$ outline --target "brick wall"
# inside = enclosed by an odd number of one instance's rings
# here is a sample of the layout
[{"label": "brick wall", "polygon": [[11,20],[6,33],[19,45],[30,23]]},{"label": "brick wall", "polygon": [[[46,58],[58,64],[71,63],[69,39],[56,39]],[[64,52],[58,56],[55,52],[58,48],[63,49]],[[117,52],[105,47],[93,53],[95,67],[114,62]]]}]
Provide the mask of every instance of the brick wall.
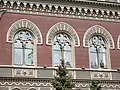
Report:
[{"label": "brick wall", "polygon": [[117,49],[117,41],[118,37],[120,34],[119,25],[120,25],[119,23],[111,22],[97,21],[87,20],[77,19],[57,17],[39,16],[30,15],[18,14],[10,14],[6,13],[6,15],[5,13],[1,19],[0,24],[0,64],[3,65],[11,65],[12,63],[12,44],[6,42],[6,35],[9,28],[14,22],[20,19],[27,19],[31,21],[36,24],[39,28],[42,34],[43,38],[43,44],[37,46],[37,60],[38,66],[44,66],[42,65],[52,66],[52,47],[46,45],[46,36],[49,29],[55,24],[59,22],[65,22],[72,26],[76,31],[77,32],[80,39],[80,47],[77,47],[75,50],[75,55],[76,67],[89,67],[89,53],[88,48],[84,48],[83,45],[83,38],[84,34],[88,28],[89,28],[94,25],[100,25],[107,29],[108,31],[112,36],[114,40],[115,45],[115,49],[114,50],[110,50],[110,57],[112,65],[112,68],[116,68],[120,67],[120,59],[119,61],[120,55],[120,50]]}]

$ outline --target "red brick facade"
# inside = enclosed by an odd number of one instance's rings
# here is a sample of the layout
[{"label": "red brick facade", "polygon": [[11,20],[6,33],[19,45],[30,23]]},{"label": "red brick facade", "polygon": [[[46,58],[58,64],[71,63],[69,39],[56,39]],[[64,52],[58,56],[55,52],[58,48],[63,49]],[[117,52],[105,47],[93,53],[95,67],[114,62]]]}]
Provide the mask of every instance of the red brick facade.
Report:
[{"label": "red brick facade", "polygon": [[12,65],[12,44],[6,42],[7,33],[11,25],[18,20],[23,19],[27,19],[31,21],[38,26],[39,29],[42,34],[43,38],[43,44],[37,46],[37,62],[38,66],[44,66],[42,65],[52,66],[52,47],[47,45],[46,44],[46,36],[49,29],[55,24],[59,22],[65,22],[72,26],[76,31],[79,37],[80,41],[80,47],[76,47],[75,50],[75,61],[76,67],[84,67],[89,68],[89,52],[88,48],[83,47],[83,37],[85,33],[88,29],[89,28],[94,25],[99,25],[103,27],[112,35],[115,45],[115,49],[111,49],[110,52],[111,67],[115,69],[120,67],[120,59],[119,61],[120,55],[120,50],[118,50],[117,45],[117,41],[118,37],[120,34],[120,27],[119,29],[120,24],[119,23],[103,21],[86,20],[78,19],[69,18],[59,17],[41,16],[34,15],[16,14],[11,14],[5,13],[2,17],[0,23],[0,58],[0,64],[3,65]]}]

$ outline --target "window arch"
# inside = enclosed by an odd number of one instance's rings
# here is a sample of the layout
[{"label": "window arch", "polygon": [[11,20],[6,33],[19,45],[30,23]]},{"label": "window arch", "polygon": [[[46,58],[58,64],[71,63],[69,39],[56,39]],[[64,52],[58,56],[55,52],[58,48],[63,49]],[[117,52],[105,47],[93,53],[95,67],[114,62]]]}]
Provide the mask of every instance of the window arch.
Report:
[{"label": "window arch", "polygon": [[7,39],[6,37],[7,41],[8,42],[12,43],[13,42],[13,38],[16,32],[22,29],[26,29],[32,32],[33,32],[33,33],[36,38],[37,43],[36,41],[37,44],[42,44],[43,43],[42,40],[42,35],[39,29],[34,23],[29,20],[25,19],[21,19],[12,24],[7,33]]},{"label": "window arch", "polygon": [[21,65],[19,66],[23,65],[27,66],[32,65],[36,65],[37,63],[37,51],[36,47],[37,49],[37,44],[42,44],[42,36],[40,31],[38,27],[32,22],[26,19],[21,19],[12,24],[7,33],[7,42],[9,42],[13,44],[12,52],[13,64],[16,65]]},{"label": "window arch", "polygon": [[59,37],[59,42],[63,42],[65,40],[67,43],[64,42],[65,43],[64,52],[64,59],[66,59],[66,65],[68,65],[68,67],[72,67],[70,66],[74,67],[75,65],[74,59],[75,61],[74,52],[74,47],[76,46],[80,46],[80,43],[79,38],[76,32],[73,27],[72,27],[68,24],[64,22],[60,22],[56,24],[51,27],[47,34],[46,40],[46,44],[48,45],[52,45],[53,50],[52,48],[53,53],[52,58],[53,62],[52,60],[53,65],[58,65],[60,62],[61,56],[61,52],[60,47],[58,43],[58,42],[55,41],[58,40]]},{"label": "window arch", "polygon": [[19,88],[14,88],[11,90],[22,90]]},{"label": "window arch", "polygon": [[53,37],[53,35],[54,37],[56,33],[61,32],[67,32],[70,36],[71,37],[72,37],[74,44],[74,46],[80,46],[80,41],[77,33],[73,27],[68,24],[64,22],[60,22],[58,23],[57,23],[51,27],[47,34],[46,41],[47,46],[48,45],[52,45]]},{"label": "window arch", "polygon": [[27,89],[30,90],[37,90],[34,88],[29,88],[31,89]]},{"label": "window arch", "polygon": [[14,88],[16,89],[11,89],[14,90],[20,90],[22,89]]},{"label": "window arch", "polygon": [[114,44],[113,39],[109,32],[104,28],[103,27],[98,25],[93,25],[95,26],[90,27],[86,32],[84,35],[83,42],[84,47],[89,47],[89,51],[90,67],[93,68],[97,69],[100,68],[109,68],[111,67],[110,63],[109,50],[110,49],[114,49]]},{"label": "window arch", "polygon": [[85,47],[89,47],[89,39],[90,39],[92,35],[97,34],[99,34],[105,37],[105,38],[108,43],[108,45],[110,49],[114,49],[114,41],[110,33],[103,27],[99,25],[95,25],[91,27],[85,32],[83,39],[83,46]]}]

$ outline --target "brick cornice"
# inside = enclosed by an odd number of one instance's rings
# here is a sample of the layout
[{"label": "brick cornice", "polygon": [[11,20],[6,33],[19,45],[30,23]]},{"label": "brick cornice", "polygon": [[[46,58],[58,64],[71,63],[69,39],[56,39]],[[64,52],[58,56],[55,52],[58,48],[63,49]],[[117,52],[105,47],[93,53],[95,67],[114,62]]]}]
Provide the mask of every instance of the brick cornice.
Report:
[{"label": "brick cornice", "polygon": [[43,2],[43,0],[39,0],[41,1],[37,2],[38,0],[33,1],[35,2],[31,2],[31,0],[22,0],[18,1],[14,0],[8,1],[10,0],[1,0],[0,3],[0,9],[3,10],[7,10],[7,12],[18,13],[29,14],[42,15],[57,16],[77,18],[87,19],[100,20],[111,21],[120,22],[120,14],[119,7],[120,9],[120,4],[114,3],[95,2],[89,1],[65,1],[61,3],[58,0],[58,2],[54,0],[52,1],[55,1],[51,3],[49,0],[48,1],[46,0]]},{"label": "brick cornice", "polygon": [[74,5],[79,5],[77,6],[82,5],[88,6],[86,5],[90,6],[94,6],[93,5],[97,7],[103,8],[104,7],[109,9],[109,7],[114,8],[118,8],[119,10],[120,6],[120,3],[117,3],[117,0],[116,2],[112,1],[114,2],[106,1],[96,1],[92,0],[94,1],[90,0],[22,0],[20,1],[33,2],[38,2],[36,3],[46,2],[51,4],[51,1],[53,3],[57,3],[61,4],[61,3],[65,4]]}]

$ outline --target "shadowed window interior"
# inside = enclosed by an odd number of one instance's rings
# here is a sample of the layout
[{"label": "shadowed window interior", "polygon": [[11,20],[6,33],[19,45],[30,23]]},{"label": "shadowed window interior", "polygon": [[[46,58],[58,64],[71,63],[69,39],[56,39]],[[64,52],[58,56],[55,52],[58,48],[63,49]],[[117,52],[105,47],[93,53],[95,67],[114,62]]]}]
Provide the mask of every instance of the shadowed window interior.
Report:
[{"label": "shadowed window interior", "polygon": [[90,54],[91,68],[96,68],[94,69],[103,68],[107,68],[107,62],[106,64],[107,59],[106,54],[107,53],[106,50],[106,45],[105,38],[99,35],[94,35],[94,36],[90,38]]},{"label": "shadowed window interior", "polygon": [[[69,37],[70,36],[65,33],[60,33],[58,34],[54,37],[53,46],[53,66],[56,66],[60,64],[60,60],[62,59],[63,56],[63,58],[65,61],[65,63],[67,67],[71,67],[71,60],[72,62],[71,58],[72,54],[71,56],[71,41]],[[61,50],[62,48],[63,50],[63,54],[62,56]]]},{"label": "shadowed window interior", "polygon": [[33,65],[33,52],[34,42],[34,38],[32,33],[26,30],[22,30],[18,32],[17,32],[14,37],[14,64],[17,65]]}]

